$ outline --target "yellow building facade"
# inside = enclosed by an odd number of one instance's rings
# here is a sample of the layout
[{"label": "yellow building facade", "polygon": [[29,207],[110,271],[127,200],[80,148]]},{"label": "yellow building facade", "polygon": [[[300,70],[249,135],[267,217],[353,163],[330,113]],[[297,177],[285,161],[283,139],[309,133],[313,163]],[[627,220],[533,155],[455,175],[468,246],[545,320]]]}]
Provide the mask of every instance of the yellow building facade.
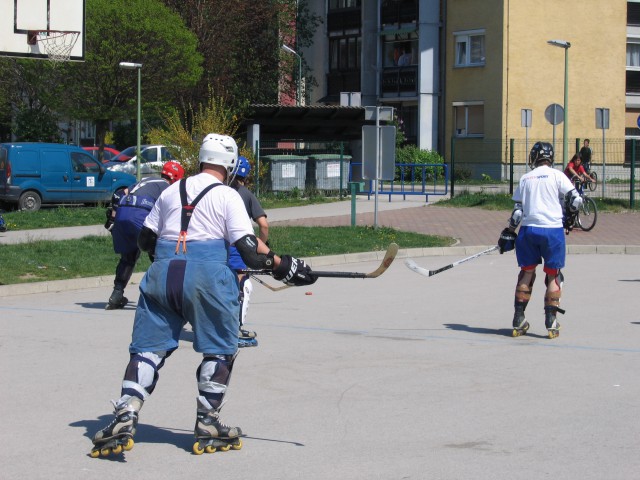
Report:
[{"label": "yellow building facade", "polygon": [[[592,146],[602,139],[602,130],[596,127],[596,108],[609,108],[609,128],[605,133],[608,138],[625,139],[625,114],[625,70],[627,2],[622,0],[535,0],[453,0],[446,2],[445,33],[444,137],[453,141],[444,147],[448,158],[454,151],[456,160],[468,163],[475,172],[485,169],[494,177],[505,174],[505,165],[509,160],[509,139],[515,139],[514,157],[516,162],[526,161],[527,150],[536,140],[555,141],[556,162],[566,163],[576,151],[576,139],[591,138]],[[565,55],[568,67],[567,118],[568,159],[563,158],[563,124],[552,125],[545,117],[545,113],[553,103],[564,107]],[[531,110],[531,128],[522,127],[522,109]],[[549,44],[552,39],[571,43],[567,49]],[[488,167],[492,163],[502,171]]]}]

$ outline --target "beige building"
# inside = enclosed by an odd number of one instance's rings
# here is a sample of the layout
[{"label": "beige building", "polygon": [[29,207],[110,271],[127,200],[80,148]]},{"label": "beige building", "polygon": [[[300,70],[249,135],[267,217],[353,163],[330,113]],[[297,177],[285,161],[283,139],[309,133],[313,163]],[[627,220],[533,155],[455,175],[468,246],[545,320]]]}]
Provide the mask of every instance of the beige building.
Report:
[{"label": "beige building", "polygon": [[[554,141],[554,127],[544,115],[551,104],[564,106],[565,58],[568,66],[567,119],[568,159],[563,159],[563,123],[555,126],[556,161],[565,163],[576,152],[576,138],[594,140],[602,138],[602,130],[596,128],[596,108],[609,108],[610,124],[605,136],[622,140],[625,135],[625,62],[627,2],[620,0],[563,0],[512,1],[508,0],[455,0],[446,3],[446,48],[444,97],[445,111],[445,138],[453,138],[453,144],[444,146],[446,150],[454,149],[456,160],[468,164],[476,175],[482,170],[494,177],[505,176],[509,139],[517,139],[514,150],[516,163],[526,159],[525,139],[528,132],[529,146],[536,140]],[[522,126],[522,109],[531,110],[531,126],[528,130]],[[490,161],[495,167],[498,153],[502,156],[502,173],[485,164]],[[548,44],[552,40],[568,41],[570,48]]]}]

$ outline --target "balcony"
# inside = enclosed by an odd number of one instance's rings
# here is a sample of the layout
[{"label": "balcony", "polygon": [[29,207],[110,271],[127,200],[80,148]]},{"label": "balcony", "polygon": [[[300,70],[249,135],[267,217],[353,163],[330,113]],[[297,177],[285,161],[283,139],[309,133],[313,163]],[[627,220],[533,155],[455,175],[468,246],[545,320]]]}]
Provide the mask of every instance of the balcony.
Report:
[{"label": "balcony", "polygon": [[330,11],[327,16],[327,28],[329,32],[343,31],[356,29],[360,29],[361,25],[361,13],[359,8],[354,9],[346,9]]},{"label": "balcony", "polygon": [[388,24],[401,24],[417,22],[418,18],[418,0],[386,0],[382,2],[381,11],[381,22],[383,25]]},{"label": "balcony", "polygon": [[408,66],[406,67],[399,67],[385,68],[381,76],[381,93],[383,97],[403,97],[417,96],[417,88],[418,84],[417,79],[418,71],[417,66]]},{"label": "balcony", "polygon": [[358,92],[361,90],[360,85],[361,85],[360,78],[360,71],[336,72],[330,72],[327,76],[327,95],[338,95],[342,92]]}]

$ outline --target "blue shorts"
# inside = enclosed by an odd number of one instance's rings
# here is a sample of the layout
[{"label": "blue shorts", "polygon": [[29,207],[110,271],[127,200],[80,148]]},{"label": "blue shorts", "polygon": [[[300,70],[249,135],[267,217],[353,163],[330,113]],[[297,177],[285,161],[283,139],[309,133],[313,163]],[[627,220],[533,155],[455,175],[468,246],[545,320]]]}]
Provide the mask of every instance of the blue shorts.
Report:
[{"label": "blue shorts", "polygon": [[563,228],[543,228],[539,227],[523,226],[519,231],[515,246],[518,264],[521,268],[526,267],[534,267],[539,264],[544,260],[544,269],[559,269],[563,268],[565,264],[566,252],[565,233]]},{"label": "blue shorts", "polygon": [[229,267],[234,271],[246,269],[247,267],[236,248],[233,246],[229,246]]},{"label": "blue shorts", "polygon": [[138,250],[137,241],[138,236],[142,228],[149,211],[145,209],[133,207],[119,207],[113,227],[111,231],[114,249],[115,253],[122,254],[126,254],[134,252]]},{"label": "blue shorts", "polygon": [[187,253],[175,254],[176,241],[158,240],[155,252],[155,260],[145,275],[140,285],[140,296],[135,316],[131,343],[129,349],[130,353],[169,351],[176,350],[183,325],[189,322],[192,326],[194,335],[193,346],[195,351],[205,354],[232,355],[238,350],[239,310],[237,276],[227,267],[227,249],[223,240],[196,242],[187,242]]}]

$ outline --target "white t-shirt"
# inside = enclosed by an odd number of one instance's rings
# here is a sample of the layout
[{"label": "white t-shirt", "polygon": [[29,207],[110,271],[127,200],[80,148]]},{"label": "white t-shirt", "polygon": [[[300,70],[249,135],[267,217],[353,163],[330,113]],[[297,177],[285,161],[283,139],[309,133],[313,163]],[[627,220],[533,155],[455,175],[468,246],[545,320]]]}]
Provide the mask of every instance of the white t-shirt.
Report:
[{"label": "white t-shirt", "polygon": [[512,197],[514,201],[522,204],[523,214],[521,225],[549,228],[558,228],[563,226],[562,221],[563,217],[562,202],[565,194],[575,188],[563,172],[545,165],[538,167],[522,176],[518,186]]},{"label": "white t-shirt", "polygon": [[[232,244],[244,236],[254,233],[251,221],[246,211],[243,200],[235,189],[225,186],[220,186],[212,189],[201,199],[193,211],[187,232],[187,241],[198,241],[220,239],[225,239]],[[182,206],[179,189],[180,182],[175,182],[162,193],[144,222],[144,226],[149,228],[157,234],[159,238],[177,241],[181,227],[181,216]],[[201,173],[186,179],[187,200],[190,204],[202,190],[208,185],[221,182],[213,176],[207,173]]]}]

